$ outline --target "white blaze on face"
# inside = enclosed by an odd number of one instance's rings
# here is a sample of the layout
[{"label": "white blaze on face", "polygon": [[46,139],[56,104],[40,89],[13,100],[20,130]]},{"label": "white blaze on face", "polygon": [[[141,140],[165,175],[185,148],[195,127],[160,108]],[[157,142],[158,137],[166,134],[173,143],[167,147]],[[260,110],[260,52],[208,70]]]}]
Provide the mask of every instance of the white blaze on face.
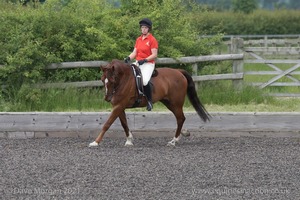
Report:
[{"label": "white blaze on face", "polygon": [[105,94],[107,95],[108,90],[107,86],[108,80],[106,77],[104,83],[105,81]]}]

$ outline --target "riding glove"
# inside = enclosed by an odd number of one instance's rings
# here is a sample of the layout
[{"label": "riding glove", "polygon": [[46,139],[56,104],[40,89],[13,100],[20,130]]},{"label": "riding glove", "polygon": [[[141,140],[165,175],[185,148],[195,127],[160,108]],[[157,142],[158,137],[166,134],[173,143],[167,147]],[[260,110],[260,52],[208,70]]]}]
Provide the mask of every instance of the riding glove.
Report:
[{"label": "riding glove", "polygon": [[130,59],[130,57],[128,57],[124,59],[125,64],[126,63],[129,63]]},{"label": "riding glove", "polygon": [[143,64],[148,62],[147,59],[142,59],[144,60],[139,60],[138,63],[139,65],[143,65]]}]

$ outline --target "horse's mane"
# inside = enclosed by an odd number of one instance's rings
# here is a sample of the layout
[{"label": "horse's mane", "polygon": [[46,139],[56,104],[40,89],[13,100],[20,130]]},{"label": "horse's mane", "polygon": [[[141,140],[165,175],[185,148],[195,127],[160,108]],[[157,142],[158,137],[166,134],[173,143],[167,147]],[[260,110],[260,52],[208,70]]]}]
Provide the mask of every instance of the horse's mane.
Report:
[{"label": "horse's mane", "polygon": [[111,61],[111,65],[115,65],[119,67],[119,66],[123,67],[124,66],[129,66],[129,64],[124,62],[123,60],[114,59]]},{"label": "horse's mane", "polygon": [[125,63],[124,62],[124,61],[116,59],[114,59],[105,67],[108,69],[112,69],[112,72],[113,70],[115,74],[118,75],[126,73],[126,71],[130,69],[129,66],[129,64]]},{"label": "horse's mane", "polygon": [[110,62],[113,63],[117,63],[115,62],[125,64],[127,64],[123,61],[118,59],[114,59]]}]

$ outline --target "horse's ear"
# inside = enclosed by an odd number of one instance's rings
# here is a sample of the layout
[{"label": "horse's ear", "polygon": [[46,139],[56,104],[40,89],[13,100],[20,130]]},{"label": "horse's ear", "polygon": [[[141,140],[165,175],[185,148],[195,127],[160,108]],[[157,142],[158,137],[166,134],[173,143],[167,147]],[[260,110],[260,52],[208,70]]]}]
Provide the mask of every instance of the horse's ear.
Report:
[{"label": "horse's ear", "polygon": [[100,65],[100,68],[103,72],[104,70],[104,66],[102,65]]}]

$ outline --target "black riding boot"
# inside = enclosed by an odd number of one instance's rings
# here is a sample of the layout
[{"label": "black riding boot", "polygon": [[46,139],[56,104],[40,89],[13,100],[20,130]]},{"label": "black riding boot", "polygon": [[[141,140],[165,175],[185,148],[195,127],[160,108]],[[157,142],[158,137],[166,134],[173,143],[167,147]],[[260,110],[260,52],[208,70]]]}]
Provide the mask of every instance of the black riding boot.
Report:
[{"label": "black riding boot", "polygon": [[144,87],[144,92],[146,96],[148,101],[147,106],[147,110],[150,111],[151,111],[153,107],[152,102],[152,93],[150,84],[149,82],[146,86],[142,86]]}]

